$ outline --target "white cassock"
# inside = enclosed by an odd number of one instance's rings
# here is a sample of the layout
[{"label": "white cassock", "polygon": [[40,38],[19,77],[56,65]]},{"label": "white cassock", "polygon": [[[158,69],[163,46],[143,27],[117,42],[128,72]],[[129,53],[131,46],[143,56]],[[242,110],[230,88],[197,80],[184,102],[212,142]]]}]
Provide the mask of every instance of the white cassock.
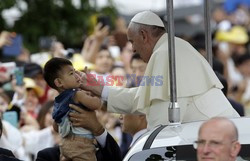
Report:
[{"label": "white cassock", "polygon": [[[212,69],[204,57],[187,42],[177,37],[175,39],[176,69],[177,96],[181,111],[181,122],[187,122],[199,120],[205,120],[216,116],[235,117],[239,117],[238,113],[233,108],[224,95],[221,90],[223,87]],[[167,34],[164,34],[158,41],[153,49],[153,53],[149,61],[144,75],[146,79],[151,78],[155,79],[152,84],[142,80],[141,84],[139,87],[127,89],[128,88],[105,87],[102,96],[103,98],[107,97],[108,105],[107,111],[117,113],[138,113],[138,112],[146,114],[148,125],[148,130],[160,124],[164,125],[169,123],[168,118],[168,108],[170,100],[169,66],[168,43]],[[109,94],[106,97],[104,93]]]}]

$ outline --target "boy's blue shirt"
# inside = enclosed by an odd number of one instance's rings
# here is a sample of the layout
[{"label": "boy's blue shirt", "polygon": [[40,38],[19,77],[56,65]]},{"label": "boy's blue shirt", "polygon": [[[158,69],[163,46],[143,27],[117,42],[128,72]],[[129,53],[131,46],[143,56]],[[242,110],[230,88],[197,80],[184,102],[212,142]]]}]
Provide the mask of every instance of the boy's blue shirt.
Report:
[{"label": "boy's blue shirt", "polygon": [[87,107],[81,104],[78,104],[74,103],[74,97],[77,91],[76,89],[69,89],[67,90],[66,90],[61,93],[55,98],[53,112],[52,111],[52,116],[56,123],[61,123],[63,117],[64,117],[72,110],[69,106],[69,104],[74,104],[81,107],[81,108],[89,110]]}]

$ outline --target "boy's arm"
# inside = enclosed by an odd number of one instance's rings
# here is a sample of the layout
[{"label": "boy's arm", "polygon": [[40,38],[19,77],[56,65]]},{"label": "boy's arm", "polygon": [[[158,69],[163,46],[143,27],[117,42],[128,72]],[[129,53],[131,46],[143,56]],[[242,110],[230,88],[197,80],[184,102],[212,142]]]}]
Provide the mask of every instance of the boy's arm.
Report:
[{"label": "boy's arm", "polygon": [[75,101],[84,105],[89,109],[93,110],[100,109],[102,107],[102,103],[101,99],[97,97],[92,95],[85,91],[77,91],[75,97]]}]

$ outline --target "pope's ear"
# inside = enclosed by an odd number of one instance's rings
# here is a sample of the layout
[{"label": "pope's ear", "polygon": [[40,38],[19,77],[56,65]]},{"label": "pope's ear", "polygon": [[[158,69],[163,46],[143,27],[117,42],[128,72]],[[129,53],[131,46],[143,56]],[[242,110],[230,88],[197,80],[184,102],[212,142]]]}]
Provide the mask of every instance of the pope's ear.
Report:
[{"label": "pope's ear", "polygon": [[140,33],[142,37],[143,41],[147,41],[148,37],[148,34],[146,30],[142,29],[141,28]]},{"label": "pope's ear", "polygon": [[54,81],[55,86],[58,87],[62,87],[62,83],[60,79],[61,78],[56,78]]}]

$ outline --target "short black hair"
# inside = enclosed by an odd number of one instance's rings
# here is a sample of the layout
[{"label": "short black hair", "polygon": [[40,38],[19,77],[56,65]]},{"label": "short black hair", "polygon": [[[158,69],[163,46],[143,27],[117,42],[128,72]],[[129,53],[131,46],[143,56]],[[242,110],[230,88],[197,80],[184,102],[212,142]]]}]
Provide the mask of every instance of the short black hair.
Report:
[{"label": "short black hair", "polygon": [[24,65],[24,73],[25,77],[33,78],[38,75],[43,73],[42,68],[39,64],[35,63],[28,63]]},{"label": "short black hair", "polygon": [[131,64],[133,60],[142,60],[143,61],[139,54],[137,53],[133,54],[133,56],[131,57],[130,64]]},{"label": "short black hair", "polygon": [[68,65],[72,66],[72,65],[71,61],[68,60],[64,58],[60,58],[56,57],[51,59],[45,64],[44,69],[43,76],[48,85],[52,88],[57,89],[57,87],[54,82],[55,79],[59,77],[59,73],[62,69],[64,66]]}]

